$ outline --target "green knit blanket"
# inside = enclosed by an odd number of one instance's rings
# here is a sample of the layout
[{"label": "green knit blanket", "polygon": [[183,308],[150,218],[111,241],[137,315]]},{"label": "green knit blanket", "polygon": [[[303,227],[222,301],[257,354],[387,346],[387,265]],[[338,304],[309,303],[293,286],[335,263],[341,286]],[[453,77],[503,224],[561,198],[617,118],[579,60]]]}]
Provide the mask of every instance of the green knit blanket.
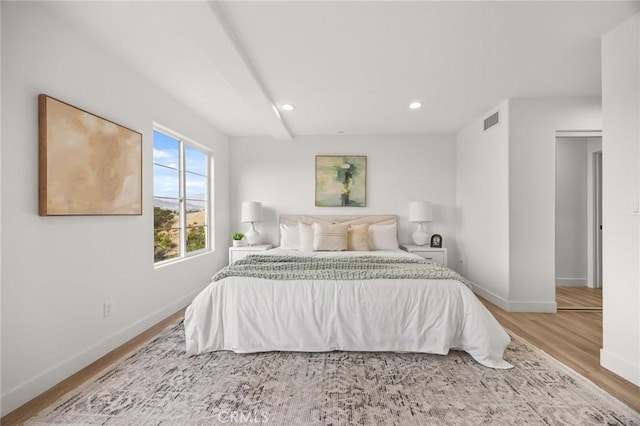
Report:
[{"label": "green knit blanket", "polygon": [[227,277],[248,277],[279,280],[357,280],[380,279],[451,279],[460,281],[470,287],[470,282],[454,271],[440,264],[423,259],[387,257],[383,256],[364,256],[328,258],[310,257],[251,255],[225,267],[213,276],[213,281],[217,281]]}]

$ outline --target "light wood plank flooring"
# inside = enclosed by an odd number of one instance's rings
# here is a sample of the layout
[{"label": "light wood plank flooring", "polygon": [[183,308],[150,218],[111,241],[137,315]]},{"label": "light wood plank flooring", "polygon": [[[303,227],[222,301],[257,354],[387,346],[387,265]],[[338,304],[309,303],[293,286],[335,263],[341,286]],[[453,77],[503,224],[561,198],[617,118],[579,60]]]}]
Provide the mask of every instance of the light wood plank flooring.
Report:
[{"label": "light wood plank flooring", "polygon": [[[545,352],[584,376],[640,413],[640,388],[612,373],[599,365],[599,351],[602,345],[602,314],[595,312],[562,312],[554,314],[508,313],[485,300],[482,301],[502,325],[541,349]],[[1,425],[15,425],[23,423],[66,393],[78,387],[101,371],[109,367],[126,355],[136,350],[150,340],[168,325],[176,321],[184,314],[180,311],[105,356],[1,419]]]},{"label": "light wood plank flooring", "polygon": [[602,312],[587,312],[567,311],[554,314],[544,313],[516,313],[506,312],[485,300],[480,299],[502,325],[585,377],[635,410],[640,412],[640,388],[602,367],[599,361],[599,353],[602,346]]},{"label": "light wood plank flooring", "polygon": [[602,289],[591,288],[587,287],[556,287],[556,295],[557,309],[560,311],[593,311],[602,312]]}]

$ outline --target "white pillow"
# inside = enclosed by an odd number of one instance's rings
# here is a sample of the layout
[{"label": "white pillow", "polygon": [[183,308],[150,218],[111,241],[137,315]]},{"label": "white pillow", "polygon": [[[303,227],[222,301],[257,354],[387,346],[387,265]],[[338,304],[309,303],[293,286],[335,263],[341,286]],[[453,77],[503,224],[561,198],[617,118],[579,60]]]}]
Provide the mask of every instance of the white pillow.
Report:
[{"label": "white pillow", "polygon": [[299,251],[314,251],[314,246],[313,244],[314,240],[314,233],[313,229],[311,225],[300,222],[298,222],[299,234]]},{"label": "white pillow", "polygon": [[369,225],[369,244],[371,250],[395,250],[399,249],[397,238],[397,232],[395,223],[388,225]]},{"label": "white pillow", "polygon": [[280,247],[284,249],[296,250],[300,250],[300,237],[299,226],[280,224]]},{"label": "white pillow", "polygon": [[314,243],[313,241],[314,250],[319,251],[342,251],[347,250],[347,232],[348,226],[345,224],[327,224],[313,223],[314,237]]}]

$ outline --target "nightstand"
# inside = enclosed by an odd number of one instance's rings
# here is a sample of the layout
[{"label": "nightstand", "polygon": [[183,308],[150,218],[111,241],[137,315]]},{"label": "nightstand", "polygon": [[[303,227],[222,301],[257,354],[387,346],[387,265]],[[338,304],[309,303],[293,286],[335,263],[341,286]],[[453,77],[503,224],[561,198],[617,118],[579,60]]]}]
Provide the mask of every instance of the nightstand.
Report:
[{"label": "nightstand", "polygon": [[250,255],[254,254],[258,254],[272,248],[272,244],[260,244],[258,245],[249,246],[233,247],[229,247],[229,264],[231,264]]},{"label": "nightstand", "polygon": [[426,246],[419,246],[412,244],[402,244],[400,248],[410,253],[416,254],[426,259],[428,259],[441,264],[447,267],[447,248],[436,248],[425,245]]}]

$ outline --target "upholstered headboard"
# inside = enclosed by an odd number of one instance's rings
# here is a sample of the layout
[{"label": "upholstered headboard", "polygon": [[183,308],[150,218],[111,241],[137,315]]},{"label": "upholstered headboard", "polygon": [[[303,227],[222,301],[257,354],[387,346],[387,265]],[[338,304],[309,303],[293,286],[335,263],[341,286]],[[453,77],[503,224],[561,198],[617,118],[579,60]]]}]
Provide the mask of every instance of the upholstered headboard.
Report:
[{"label": "upholstered headboard", "polygon": [[315,222],[322,223],[337,223],[353,225],[361,224],[380,225],[397,224],[397,215],[280,215],[280,224],[291,225],[296,225],[300,222],[310,224]]}]

